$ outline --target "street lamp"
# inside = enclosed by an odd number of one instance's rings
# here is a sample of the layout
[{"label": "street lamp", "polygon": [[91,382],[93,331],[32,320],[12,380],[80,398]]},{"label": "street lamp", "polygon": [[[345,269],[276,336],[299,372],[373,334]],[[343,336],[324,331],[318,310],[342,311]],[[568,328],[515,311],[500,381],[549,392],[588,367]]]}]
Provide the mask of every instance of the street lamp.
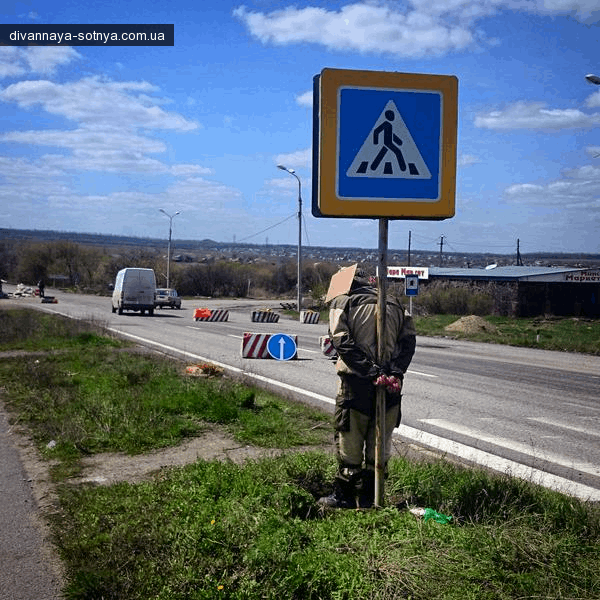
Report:
[{"label": "street lamp", "polygon": [[169,288],[170,286],[170,270],[171,248],[172,222],[174,217],[181,213],[178,211],[173,214],[174,215],[169,215],[165,210],[161,208],[160,211],[168,217],[170,221],[169,230],[168,246],[167,265],[167,283],[166,287]]},{"label": "street lamp", "polygon": [[301,181],[294,169],[289,169],[280,164],[276,167],[287,172],[296,178],[298,182],[298,240],[297,263],[297,308],[299,312],[299,319],[301,319],[301,305],[302,301],[301,288],[301,258],[302,252],[301,248],[302,228],[302,208],[301,185]]}]

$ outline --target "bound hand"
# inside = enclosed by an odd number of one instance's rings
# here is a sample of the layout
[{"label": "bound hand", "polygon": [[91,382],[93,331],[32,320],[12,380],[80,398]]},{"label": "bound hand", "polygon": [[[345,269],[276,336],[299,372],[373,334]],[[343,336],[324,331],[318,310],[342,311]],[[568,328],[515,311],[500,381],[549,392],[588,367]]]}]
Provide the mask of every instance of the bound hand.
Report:
[{"label": "bound hand", "polygon": [[381,375],[375,380],[374,384],[377,386],[385,386],[387,392],[391,394],[400,394],[402,386],[402,380],[392,375]]}]

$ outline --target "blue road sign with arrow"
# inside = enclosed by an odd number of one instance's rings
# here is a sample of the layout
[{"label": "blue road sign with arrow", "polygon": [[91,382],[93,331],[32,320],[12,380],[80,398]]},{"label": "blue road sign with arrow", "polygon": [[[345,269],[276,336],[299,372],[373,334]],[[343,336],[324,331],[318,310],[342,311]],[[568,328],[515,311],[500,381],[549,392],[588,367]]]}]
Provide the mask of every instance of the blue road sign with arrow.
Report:
[{"label": "blue road sign with arrow", "polygon": [[271,357],[277,360],[289,360],[295,358],[297,353],[297,344],[293,337],[282,333],[271,335],[267,344],[267,350]]}]

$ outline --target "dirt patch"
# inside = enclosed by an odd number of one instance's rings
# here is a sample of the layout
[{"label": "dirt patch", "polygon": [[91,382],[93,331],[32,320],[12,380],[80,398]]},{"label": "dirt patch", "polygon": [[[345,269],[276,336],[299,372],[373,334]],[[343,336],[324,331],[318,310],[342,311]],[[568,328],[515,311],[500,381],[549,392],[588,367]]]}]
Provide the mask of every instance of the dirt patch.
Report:
[{"label": "dirt patch", "polygon": [[486,333],[497,334],[498,330],[495,325],[491,324],[481,317],[473,315],[463,317],[451,324],[445,327],[445,331],[452,333],[462,333],[469,334]]},{"label": "dirt patch", "polygon": [[158,472],[166,468],[182,466],[193,463],[200,459],[228,461],[240,464],[247,460],[281,455],[286,452],[295,452],[309,450],[333,451],[333,445],[324,446],[296,447],[285,450],[277,449],[267,449],[239,443],[218,427],[211,424],[211,429],[174,447],[170,447],[141,455],[132,456],[121,453],[107,453],[85,457],[80,461],[83,468],[80,476],[69,479],[69,484],[93,483],[104,486],[123,481],[134,483],[150,479]]}]

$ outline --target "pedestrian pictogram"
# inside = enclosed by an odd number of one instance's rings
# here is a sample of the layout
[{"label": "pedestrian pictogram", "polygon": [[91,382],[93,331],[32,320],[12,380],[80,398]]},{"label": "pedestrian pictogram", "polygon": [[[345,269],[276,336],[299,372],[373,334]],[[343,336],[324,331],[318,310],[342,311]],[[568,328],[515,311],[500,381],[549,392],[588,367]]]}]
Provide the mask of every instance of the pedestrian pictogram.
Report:
[{"label": "pedestrian pictogram", "polygon": [[348,177],[431,179],[431,174],[420,152],[395,103],[391,99],[387,103],[346,173]]},{"label": "pedestrian pictogram", "polygon": [[455,76],[388,72],[343,70],[326,68],[314,78],[313,176],[312,213],[317,217],[420,219],[438,220],[453,217],[455,210],[455,200],[458,80]]}]

